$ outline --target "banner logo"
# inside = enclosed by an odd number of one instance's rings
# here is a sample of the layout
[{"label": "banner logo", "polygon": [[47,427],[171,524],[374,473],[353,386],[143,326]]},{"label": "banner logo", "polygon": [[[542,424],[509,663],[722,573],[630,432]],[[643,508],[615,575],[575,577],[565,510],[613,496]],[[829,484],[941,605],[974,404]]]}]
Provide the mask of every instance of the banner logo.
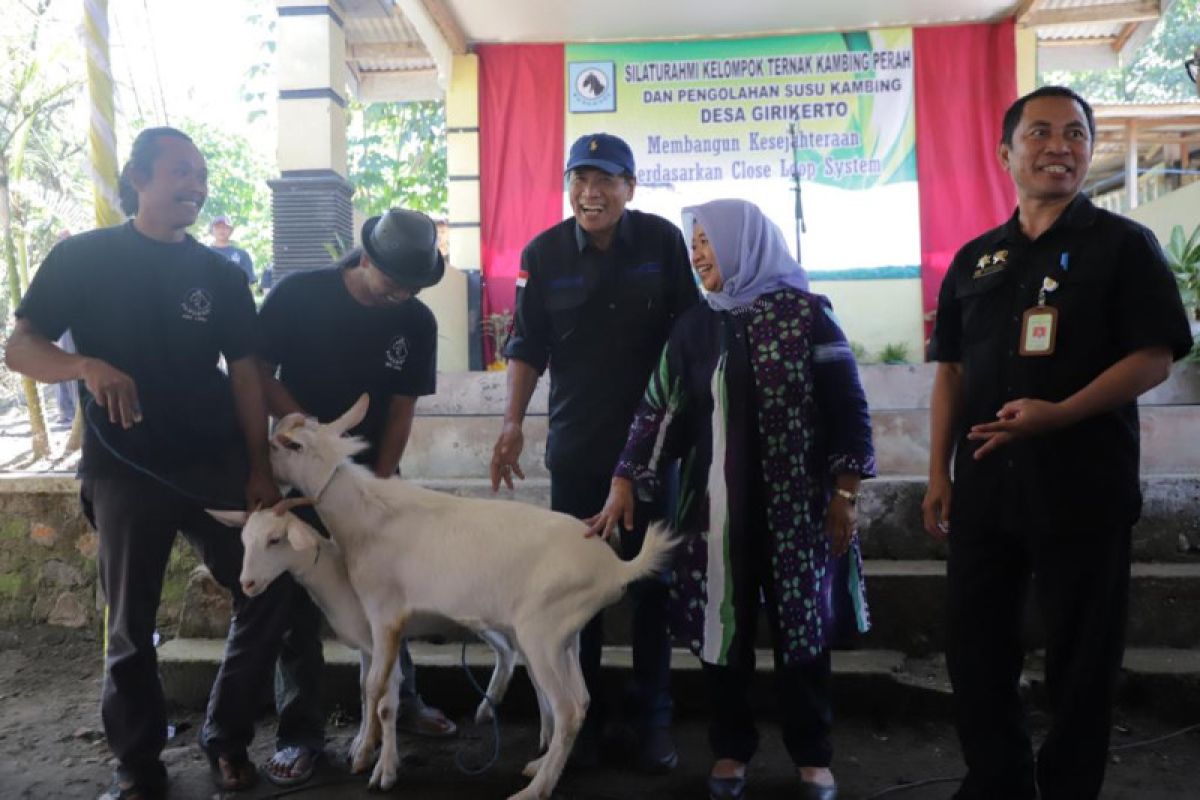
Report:
[{"label": "banner logo", "polygon": [[607,62],[574,62],[569,64],[569,112],[574,113],[614,112],[616,108],[615,62]]}]

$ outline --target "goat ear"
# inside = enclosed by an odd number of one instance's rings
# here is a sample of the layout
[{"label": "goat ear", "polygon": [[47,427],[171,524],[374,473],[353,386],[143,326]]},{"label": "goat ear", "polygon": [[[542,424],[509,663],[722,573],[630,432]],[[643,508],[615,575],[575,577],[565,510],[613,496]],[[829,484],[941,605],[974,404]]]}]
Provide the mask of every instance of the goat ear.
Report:
[{"label": "goat ear", "polygon": [[327,427],[341,436],[358,425],[365,418],[369,404],[369,395],[364,392],[352,407],[336,420],[330,423]]},{"label": "goat ear", "polygon": [[294,441],[291,436],[291,431],[303,425],[306,418],[301,413],[291,413],[277,421],[271,439],[275,444],[286,447],[293,444]]},{"label": "goat ear", "polygon": [[293,548],[299,551],[310,549],[319,545],[318,535],[315,530],[292,513],[288,512],[286,526],[287,537]]},{"label": "goat ear", "polygon": [[216,520],[229,527],[240,528],[244,526],[249,515],[247,511],[230,511],[206,509],[206,512]]}]

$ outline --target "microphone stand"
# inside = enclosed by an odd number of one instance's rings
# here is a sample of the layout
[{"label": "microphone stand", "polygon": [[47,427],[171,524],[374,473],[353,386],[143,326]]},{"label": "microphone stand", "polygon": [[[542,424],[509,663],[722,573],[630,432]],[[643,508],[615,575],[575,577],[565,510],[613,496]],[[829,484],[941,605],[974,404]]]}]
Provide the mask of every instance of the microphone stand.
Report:
[{"label": "microphone stand", "polygon": [[806,228],[803,211],[800,172],[800,162],[796,123],[790,122],[788,128],[793,158],[793,173],[792,177],[793,185],[791,190],[795,195],[794,215],[796,224],[795,237],[797,263],[802,265],[801,250],[801,235],[806,232]]}]

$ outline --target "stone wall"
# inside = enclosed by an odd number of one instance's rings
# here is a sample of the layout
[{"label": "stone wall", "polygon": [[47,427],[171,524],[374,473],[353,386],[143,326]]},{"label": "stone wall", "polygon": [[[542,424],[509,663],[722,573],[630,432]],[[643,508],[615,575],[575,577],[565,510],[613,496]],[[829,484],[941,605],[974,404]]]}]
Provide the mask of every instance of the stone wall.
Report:
[{"label": "stone wall", "polygon": [[[77,481],[68,475],[0,474],[0,624],[35,622],[77,627],[102,625],[102,605],[96,581],[97,537],[80,512]],[[175,635],[188,576],[198,562],[186,542],[179,540],[172,553],[159,611],[159,628],[164,634]]]}]

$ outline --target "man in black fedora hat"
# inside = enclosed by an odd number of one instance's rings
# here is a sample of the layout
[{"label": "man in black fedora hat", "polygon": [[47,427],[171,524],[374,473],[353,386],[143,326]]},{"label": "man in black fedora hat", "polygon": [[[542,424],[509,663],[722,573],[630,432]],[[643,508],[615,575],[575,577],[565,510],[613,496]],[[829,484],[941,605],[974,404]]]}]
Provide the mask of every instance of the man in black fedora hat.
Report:
[{"label": "man in black fedora hat", "polygon": [[[355,459],[382,477],[396,475],[410,433],[417,397],[435,392],[437,326],[433,314],[415,295],[441,280],[445,268],[433,220],[419,212],[395,209],[367,220],[361,231],[362,246],[350,251],[331,267],[287,277],[266,298],[259,316],[259,350],[269,411],[277,418],[298,411],[328,422],[342,414],[365,391],[371,396],[368,416],[350,434],[362,437],[370,446]],[[320,613],[304,591],[293,583],[291,626],[284,638],[276,675],[277,751],[264,768],[268,779],[280,785],[294,785],[308,780],[325,744],[319,693],[323,661],[319,637]],[[412,662],[407,647],[402,645],[400,659],[403,678],[398,726],[412,733],[437,737],[454,735],[457,727],[440,711],[424,703],[416,691]]]}]

